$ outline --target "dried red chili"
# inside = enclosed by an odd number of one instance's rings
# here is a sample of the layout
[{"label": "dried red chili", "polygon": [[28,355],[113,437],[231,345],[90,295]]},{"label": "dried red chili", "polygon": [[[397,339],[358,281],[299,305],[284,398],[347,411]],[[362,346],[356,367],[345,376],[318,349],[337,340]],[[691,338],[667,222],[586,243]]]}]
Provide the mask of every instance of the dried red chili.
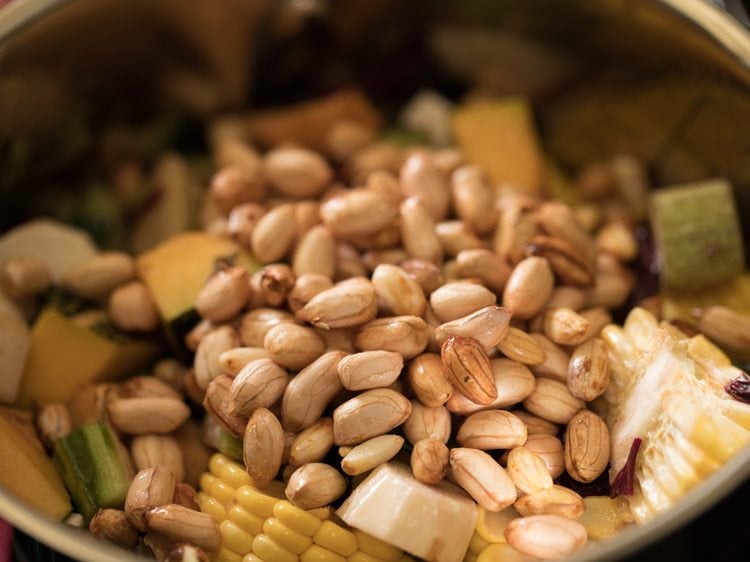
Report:
[{"label": "dried red chili", "polygon": [[634,491],[635,466],[637,457],[642,441],[641,437],[636,437],[633,441],[625,464],[612,481],[610,489],[610,497],[625,496],[632,495]]}]

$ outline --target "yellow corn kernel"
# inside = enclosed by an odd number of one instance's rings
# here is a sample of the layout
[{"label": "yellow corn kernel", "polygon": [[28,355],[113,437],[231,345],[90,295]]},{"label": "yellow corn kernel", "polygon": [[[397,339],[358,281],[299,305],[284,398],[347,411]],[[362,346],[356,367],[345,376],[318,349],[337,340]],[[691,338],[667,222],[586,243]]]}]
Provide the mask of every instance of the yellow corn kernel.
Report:
[{"label": "yellow corn kernel", "polygon": [[222,546],[212,557],[212,562],[242,562],[242,555],[234,552],[226,547]]},{"label": "yellow corn kernel", "polygon": [[246,532],[235,523],[229,520],[224,520],[219,527],[222,537],[222,545],[241,555],[248,553],[252,550],[252,543],[254,536]]},{"label": "yellow corn kernel", "polygon": [[295,531],[275,517],[271,517],[264,522],[263,529],[263,533],[269,536],[279,545],[296,554],[300,554],[306,550],[312,543],[312,539],[308,536],[299,533]]},{"label": "yellow corn kernel", "polygon": [[266,562],[261,558],[253,553],[248,553],[242,558],[242,562]]},{"label": "yellow corn kernel", "polygon": [[235,498],[236,489],[232,487],[222,480],[218,478],[211,482],[210,486],[207,491],[217,500],[226,506],[226,505]]},{"label": "yellow corn kernel", "polygon": [[301,562],[347,562],[345,558],[336,553],[317,544],[312,544],[306,551],[301,554],[300,559]]},{"label": "yellow corn kernel", "polygon": [[490,543],[479,535],[478,533],[474,532],[474,533],[469,544],[469,551],[474,554],[478,556]]},{"label": "yellow corn kernel", "polygon": [[227,518],[233,522],[248,534],[254,536],[262,533],[262,529],[264,521],[265,520],[250,512],[240,505],[236,504],[227,510]]},{"label": "yellow corn kernel", "polygon": [[377,557],[360,550],[355,553],[346,559],[349,562],[384,562]]},{"label": "yellow corn kernel", "polygon": [[273,515],[273,507],[279,501],[278,498],[263,493],[250,486],[243,486],[237,490],[235,497],[236,501],[251,513],[265,520]]},{"label": "yellow corn kernel", "polygon": [[330,521],[323,521],[320,528],[315,534],[313,538],[314,542],[319,545],[345,557],[353,555],[358,549],[357,537],[353,533]]},{"label": "yellow corn kernel", "polygon": [[261,534],[256,536],[253,542],[253,552],[260,557],[266,562],[298,562],[298,557],[293,553],[278,544],[267,535]]},{"label": "yellow corn kernel", "polygon": [[228,462],[221,468],[220,475],[221,480],[236,489],[244,485],[253,485],[252,479],[243,466],[233,462]]},{"label": "yellow corn kernel", "polygon": [[209,469],[212,474],[216,477],[220,477],[221,473],[221,468],[229,462],[232,462],[230,458],[220,453],[216,453],[211,456],[209,463]]},{"label": "yellow corn kernel", "polygon": [[210,515],[218,522],[222,521],[226,518],[226,514],[224,506],[219,501],[207,494],[201,492],[196,495],[195,499],[199,506],[201,511]]},{"label": "yellow corn kernel", "polygon": [[307,511],[321,520],[328,520],[333,512],[333,510],[329,505],[324,507],[318,508]]},{"label": "yellow corn kernel", "polygon": [[210,494],[210,488],[213,483],[219,479],[218,477],[213,475],[209,472],[205,472],[200,475],[199,481],[199,486],[202,491]]},{"label": "yellow corn kernel", "polygon": [[321,524],[321,520],[313,514],[299,508],[295,506],[285,499],[276,503],[273,509],[273,515],[279,520],[296,532],[311,538],[319,528]]},{"label": "yellow corn kernel", "polygon": [[389,562],[395,562],[401,557],[402,553],[400,549],[389,544],[373,536],[361,531],[354,531],[357,537],[360,550],[367,553]]}]

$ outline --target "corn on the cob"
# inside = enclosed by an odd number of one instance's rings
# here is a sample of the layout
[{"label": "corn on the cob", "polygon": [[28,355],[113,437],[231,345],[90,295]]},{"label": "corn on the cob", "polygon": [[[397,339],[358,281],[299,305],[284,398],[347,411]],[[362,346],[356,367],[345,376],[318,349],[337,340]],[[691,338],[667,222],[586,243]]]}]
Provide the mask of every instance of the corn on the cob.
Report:
[{"label": "corn on the cob", "polygon": [[704,478],[723,464],[750,439],[750,406],[735,400],[724,391],[724,385],[741,375],[722,351],[702,336],[688,337],[679,331],[659,325],[653,314],[639,308],[632,310],[622,328],[610,325],[601,333],[608,346],[611,368],[611,384],[597,405],[606,417],[612,436],[612,471],[618,471],[622,467],[633,439],[640,436],[643,446],[637,460],[635,472],[635,494],[629,497],[631,511],[636,521],[643,523],[670,506]]},{"label": "corn on the cob", "polygon": [[285,499],[283,482],[274,481],[262,491],[254,489],[252,480],[242,466],[225,455],[216,452],[210,460],[209,469],[200,479],[200,492],[195,496],[201,510],[211,515],[219,522],[223,547],[213,556],[213,562],[406,562],[413,560],[401,550],[363,532],[347,528],[331,519],[332,509],[328,507],[305,511],[295,506]]}]

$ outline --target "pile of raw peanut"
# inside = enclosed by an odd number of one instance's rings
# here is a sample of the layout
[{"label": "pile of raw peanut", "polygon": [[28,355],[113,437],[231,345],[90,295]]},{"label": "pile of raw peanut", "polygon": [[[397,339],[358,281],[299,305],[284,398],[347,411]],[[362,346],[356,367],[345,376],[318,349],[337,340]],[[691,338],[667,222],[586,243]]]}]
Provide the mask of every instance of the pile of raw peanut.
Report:
[{"label": "pile of raw peanut", "polygon": [[[212,179],[202,225],[206,231],[226,234],[250,251],[264,265],[254,273],[230,263],[221,264],[207,281],[194,305],[202,319],[185,338],[196,359],[190,370],[169,359],[158,364],[152,377],[140,377],[107,388],[100,400],[114,429],[133,437],[129,450],[139,475],[132,484],[124,512],[104,509],[91,523],[92,532],[131,547],[142,530],[159,559],[182,560],[173,548],[214,550],[221,544],[218,528],[209,516],[196,511],[192,487],[182,482],[188,462],[182,442],[170,435],[189,418],[182,393],[209,413],[203,440],[215,448],[217,427],[243,440],[244,465],[258,487],[283,478],[288,499],[307,509],[331,504],[346,492],[346,475],[360,475],[395,457],[409,441],[414,478],[433,485],[446,477],[465,489],[486,511],[498,511],[512,505],[524,517],[513,520],[504,532],[510,545],[523,553],[543,558],[565,556],[585,546],[587,531],[578,521],[586,505],[575,491],[552,483],[566,470],[575,481],[590,483],[607,470],[610,450],[607,425],[586,405],[606,391],[609,378],[608,356],[598,334],[612,319],[609,310],[624,305],[636,279],[626,265],[638,254],[632,217],[646,189],[639,163],[624,157],[596,165],[579,176],[580,189],[590,200],[576,207],[519,193],[510,186],[495,186],[456,149],[403,148],[373,140],[373,132],[354,123],[340,122],[330,129],[326,154],[284,145],[262,154],[231,134],[217,135],[212,151],[218,170]],[[114,324],[127,330],[152,330],[159,320],[144,284],[135,281],[109,299]],[[341,464],[329,464],[333,447],[338,447]],[[193,451],[192,467],[207,462]]]}]

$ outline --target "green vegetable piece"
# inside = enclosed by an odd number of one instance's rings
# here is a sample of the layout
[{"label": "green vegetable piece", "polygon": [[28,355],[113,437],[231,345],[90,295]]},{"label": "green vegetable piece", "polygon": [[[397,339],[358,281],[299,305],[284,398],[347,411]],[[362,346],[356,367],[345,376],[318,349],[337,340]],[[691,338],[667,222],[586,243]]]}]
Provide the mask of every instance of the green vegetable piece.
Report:
[{"label": "green vegetable piece", "polygon": [[219,451],[234,460],[242,462],[243,457],[243,448],[242,441],[238,438],[222,430],[219,434],[217,446]]},{"label": "green vegetable piece", "polygon": [[123,508],[130,482],[118,454],[115,437],[103,422],[96,422],[79,428],[55,443],[54,462],[72,496],[74,502],[78,510],[88,522],[100,508]]},{"label": "green vegetable piece", "polygon": [[663,288],[678,291],[696,289],[727,280],[741,273],[744,269],[744,247],[738,214],[731,187],[727,180],[718,178],[659,190],[651,194],[650,209],[650,218],[658,255],[661,263],[660,279]]}]

